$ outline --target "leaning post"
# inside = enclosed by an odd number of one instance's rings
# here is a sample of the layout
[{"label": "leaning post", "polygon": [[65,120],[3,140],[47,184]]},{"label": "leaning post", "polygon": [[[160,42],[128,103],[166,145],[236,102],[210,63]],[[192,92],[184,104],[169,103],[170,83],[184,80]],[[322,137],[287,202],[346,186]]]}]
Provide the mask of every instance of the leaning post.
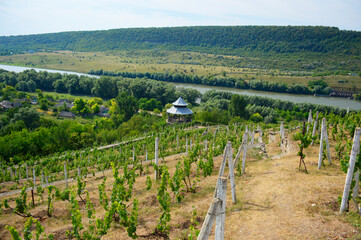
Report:
[{"label": "leaning post", "polygon": [[346,210],[346,206],[347,206],[350,189],[354,173],[354,168],[357,156],[359,154],[360,150],[360,140],[361,128],[357,127],[355,130],[352,148],[350,156],[350,160],[348,168],[347,173],[344,190],[340,209],[340,214],[344,212]]}]

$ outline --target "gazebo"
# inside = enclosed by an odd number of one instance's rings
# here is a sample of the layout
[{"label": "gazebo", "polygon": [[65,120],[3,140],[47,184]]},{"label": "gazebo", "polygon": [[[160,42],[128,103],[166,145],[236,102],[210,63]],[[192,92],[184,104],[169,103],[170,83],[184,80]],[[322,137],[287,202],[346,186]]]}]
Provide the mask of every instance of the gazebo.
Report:
[{"label": "gazebo", "polygon": [[188,105],[180,96],[179,99],[172,103],[173,105],[172,107],[167,110],[168,119],[168,123],[183,123],[183,122],[187,123],[192,121],[191,117],[193,113],[192,110],[191,110],[187,107]]}]

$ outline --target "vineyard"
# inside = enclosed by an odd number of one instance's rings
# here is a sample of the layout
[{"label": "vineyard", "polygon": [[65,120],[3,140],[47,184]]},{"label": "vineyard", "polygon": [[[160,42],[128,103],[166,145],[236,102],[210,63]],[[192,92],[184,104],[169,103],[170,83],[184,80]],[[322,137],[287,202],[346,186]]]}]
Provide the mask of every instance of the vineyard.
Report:
[{"label": "vineyard", "polygon": [[[165,127],[162,132],[149,132],[142,136],[104,147],[65,152],[17,165],[3,162],[0,169],[1,191],[0,239],[128,239],[133,238],[156,239],[211,239],[279,239],[358,238],[360,225],[358,188],[359,168],[361,168],[359,124],[361,120],[361,114],[352,112],[343,117],[337,115],[310,111],[307,123],[295,122],[288,124],[255,124],[249,121],[225,126],[178,125]],[[348,172],[348,181],[345,185],[345,172]]]}]

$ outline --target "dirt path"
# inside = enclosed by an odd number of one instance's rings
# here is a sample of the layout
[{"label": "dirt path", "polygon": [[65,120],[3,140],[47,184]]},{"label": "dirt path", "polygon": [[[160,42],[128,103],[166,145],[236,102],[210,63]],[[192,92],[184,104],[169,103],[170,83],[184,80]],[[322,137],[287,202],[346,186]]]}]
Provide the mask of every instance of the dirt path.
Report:
[{"label": "dirt path", "polygon": [[[254,160],[248,163],[246,173],[242,178],[238,192],[241,196],[242,207],[238,209],[231,209],[226,218],[226,239],[346,239],[356,234],[356,229],[346,222],[343,217],[338,215],[339,206],[336,199],[342,191],[345,179],[345,175],[338,165],[328,166],[321,170],[317,170],[317,157],[306,157],[306,164],[310,174],[298,171],[298,158],[295,150],[290,153],[281,154],[280,147],[274,143],[266,146],[270,159]],[[305,154],[309,156],[317,156],[317,147],[313,147]],[[231,201],[227,200],[228,207],[232,205]],[[294,149],[298,149],[296,145],[292,143]]]}]

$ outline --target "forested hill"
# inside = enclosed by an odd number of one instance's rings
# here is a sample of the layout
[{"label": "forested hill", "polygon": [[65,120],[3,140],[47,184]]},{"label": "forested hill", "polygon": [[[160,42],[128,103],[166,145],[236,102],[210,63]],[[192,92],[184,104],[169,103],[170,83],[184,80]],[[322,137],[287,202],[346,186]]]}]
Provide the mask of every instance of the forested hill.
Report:
[{"label": "forested hill", "polygon": [[182,50],[197,51],[212,53],[236,54],[245,56],[254,54],[271,53],[323,53],[349,55],[361,55],[361,32],[353,31],[344,31],[334,27],[287,26],[200,26],[198,27],[182,27],[118,29],[99,31],[89,31],[67,32],[31,35],[13,36],[6,36],[0,37],[0,52],[5,53],[11,51],[15,53],[17,52],[33,50],[36,51],[42,49],[51,50],[96,51],[136,49]]}]

